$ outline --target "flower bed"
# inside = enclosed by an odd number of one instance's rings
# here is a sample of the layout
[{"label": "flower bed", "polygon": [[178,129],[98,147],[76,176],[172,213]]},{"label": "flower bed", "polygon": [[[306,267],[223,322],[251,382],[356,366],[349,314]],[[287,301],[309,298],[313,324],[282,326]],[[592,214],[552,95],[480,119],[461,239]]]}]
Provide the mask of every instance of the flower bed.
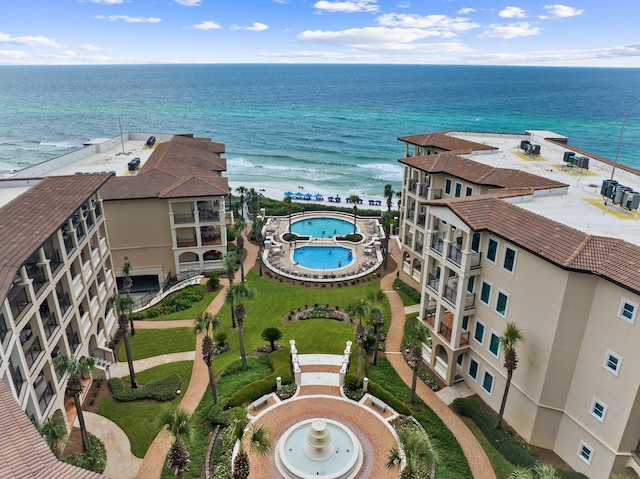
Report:
[{"label": "flower bed", "polygon": [[287,318],[289,321],[293,321],[313,319],[331,319],[339,321],[346,321],[351,319],[344,309],[339,308],[335,306],[325,305],[319,305],[317,304],[311,307],[306,306],[292,311],[288,313]]}]

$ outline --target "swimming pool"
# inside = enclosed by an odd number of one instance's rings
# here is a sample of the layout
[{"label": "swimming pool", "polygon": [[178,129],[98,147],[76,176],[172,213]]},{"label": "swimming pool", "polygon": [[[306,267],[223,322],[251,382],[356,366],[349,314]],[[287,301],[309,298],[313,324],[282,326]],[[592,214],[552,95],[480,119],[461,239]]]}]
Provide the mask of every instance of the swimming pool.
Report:
[{"label": "swimming pool", "polygon": [[308,219],[297,221],[291,225],[291,232],[301,236],[310,236],[315,238],[319,238],[339,236],[344,236],[353,233],[353,223],[345,220],[334,218],[314,217]]},{"label": "swimming pool", "polygon": [[294,249],[293,258],[294,262],[305,268],[317,270],[327,270],[336,269],[350,265],[355,259],[351,249],[339,246],[305,246]]}]

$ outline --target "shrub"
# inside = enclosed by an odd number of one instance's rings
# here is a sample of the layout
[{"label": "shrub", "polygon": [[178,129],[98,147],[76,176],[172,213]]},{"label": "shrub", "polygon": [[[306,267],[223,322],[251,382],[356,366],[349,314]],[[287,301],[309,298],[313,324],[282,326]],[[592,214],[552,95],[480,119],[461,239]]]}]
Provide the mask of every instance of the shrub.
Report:
[{"label": "shrub", "polygon": [[394,281],[393,286],[401,291],[413,301],[414,303],[419,304],[421,300],[420,293],[399,279],[397,277]]},{"label": "shrub", "polygon": [[478,427],[491,443],[508,461],[517,466],[526,467],[530,467],[535,464],[536,458],[512,435],[504,429],[495,429],[495,420],[476,400],[469,398],[459,398],[453,401],[453,409],[460,415],[468,417],[473,420]]},{"label": "shrub", "polygon": [[180,387],[182,380],[181,376],[176,373],[173,373],[161,380],[136,388],[126,388],[121,378],[110,378],[109,385],[113,394],[114,399],[121,401],[131,401],[143,399],[154,399],[160,401],[167,401],[176,398],[176,392]]},{"label": "shrub", "polygon": [[227,342],[227,338],[228,336],[226,332],[221,331],[216,334],[214,338],[214,342],[220,347],[225,346]]},{"label": "shrub", "polygon": [[161,309],[153,307],[155,308],[151,308],[146,311],[146,316],[149,318],[155,318],[161,315],[162,314]]},{"label": "shrub", "polygon": [[89,449],[86,453],[79,453],[66,457],[60,457],[65,462],[74,465],[78,467],[98,473],[103,473],[106,466],[106,450],[102,441],[95,436],[89,435],[88,439]]},{"label": "shrub", "polygon": [[400,414],[408,415],[412,414],[411,413],[410,409],[401,401],[383,387],[379,385],[373,381],[369,380],[368,391],[370,394],[376,397],[386,403],[390,407]]},{"label": "shrub", "polygon": [[295,394],[297,390],[297,385],[294,383],[290,383],[292,384],[287,384],[282,386],[281,390],[276,392],[277,396],[282,400],[285,400],[290,398]]},{"label": "shrub", "polygon": [[207,281],[207,288],[210,290],[214,290],[218,288],[220,284],[220,279],[216,276],[212,276],[214,277],[210,277]]},{"label": "shrub", "polygon": [[212,426],[219,425],[225,427],[229,425],[231,418],[228,412],[229,406],[229,398],[223,398],[215,405],[211,407],[207,416]]},{"label": "shrub", "polygon": [[291,383],[293,379],[290,363],[289,353],[288,349],[281,349],[274,352],[269,355],[269,361],[273,371],[271,374],[260,380],[247,385],[235,392],[231,397],[230,403],[232,407],[242,406],[251,402],[263,395],[275,391],[276,387],[276,377],[281,377],[282,385]]}]

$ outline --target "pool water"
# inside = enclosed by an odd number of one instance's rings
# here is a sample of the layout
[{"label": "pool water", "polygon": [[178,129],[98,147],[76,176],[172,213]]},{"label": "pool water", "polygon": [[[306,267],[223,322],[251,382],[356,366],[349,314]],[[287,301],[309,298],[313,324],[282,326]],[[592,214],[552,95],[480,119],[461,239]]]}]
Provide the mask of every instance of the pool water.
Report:
[{"label": "pool water", "polygon": [[343,236],[353,233],[353,223],[345,220],[333,218],[326,218],[316,217],[303,220],[292,223],[291,228],[291,232],[301,236],[310,236],[316,238]]},{"label": "pool water", "polygon": [[355,259],[355,255],[349,256],[351,249],[339,246],[304,246],[295,249],[293,255],[294,262],[305,268],[317,270],[336,269],[350,265]]}]

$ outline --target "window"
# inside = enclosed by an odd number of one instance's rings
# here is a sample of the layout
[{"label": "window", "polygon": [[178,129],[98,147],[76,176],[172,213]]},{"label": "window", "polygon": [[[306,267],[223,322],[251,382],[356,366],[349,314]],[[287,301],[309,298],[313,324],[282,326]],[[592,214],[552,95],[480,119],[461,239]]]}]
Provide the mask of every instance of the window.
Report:
[{"label": "window", "polygon": [[476,232],[475,234],[474,232],[472,239],[471,250],[477,253],[478,253],[480,248],[480,244],[481,234]]},{"label": "window", "polygon": [[513,272],[515,264],[516,255],[516,251],[509,247],[505,247],[504,259],[503,264],[503,268],[509,272]]},{"label": "window", "polygon": [[450,195],[451,193],[452,182],[450,179],[446,179],[445,182],[445,194]]},{"label": "window", "polygon": [[470,358],[468,374],[472,379],[477,380],[477,377],[479,365],[477,361],[475,359],[471,358]]},{"label": "window", "polygon": [[608,350],[605,356],[605,361],[603,367],[611,372],[617,376],[619,374],[619,370],[621,366],[622,358],[617,355],[611,351]]},{"label": "window", "polygon": [[581,440],[580,445],[578,452],[578,456],[583,460],[589,465],[590,465],[593,455],[593,449]]},{"label": "window", "polygon": [[490,238],[488,243],[487,254],[486,256],[488,261],[495,263],[496,261],[497,252],[498,248],[498,242],[495,240]]},{"label": "window", "polygon": [[494,355],[497,357],[499,356],[500,342],[500,337],[496,334],[493,332],[491,332],[489,347],[489,351]]},{"label": "window", "polygon": [[462,184],[456,182],[455,189],[455,197],[459,197],[461,196],[462,188]]},{"label": "window", "polygon": [[467,331],[468,330],[469,320],[469,316],[467,315],[468,316],[464,316],[462,320],[462,325],[461,327],[463,331]]},{"label": "window", "polygon": [[508,303],[508,295],[501,291],[499,291],[497,296],[496,305],[496,312],[502,316],[506,316],[506,312]]},{"label": "window", "polygon": [[473,293],[474,289],[475,281],[475,276],[471,276],[468,280],[467,289],[468,292]]},{"label": "window", "polygon": [[472,196],[473,192],[473,190],[472,188],[467,186],[466,188],[465,195],[468,196]]},{"label": "window", "polygon": [[480,297],[480,301],[487,305],[489,304],[491,293],[491,284],[488,283],[482,280],[482,284]]},{"label": "window", "polygon": [[622,319],[631,323],[632,324],[634,323],[635,319],[636,312],[638,308],[638,305],[623,298],[618,315]]},{"label": "window", "polygon": [[484,334],[485,326],[481,322],[477,321],[475,327],[474,335],[474,339],[477,341],[481,344],[483,343]]},{"label": "window", "polygon": [[605,414],[606,416],[607,406],[601,402],[601,401],[594,397],[591,407],[591,414],[597,419],[601,422],[604,422]]},{"label": "window", "polygon": [[485,370],[482,385],[483,390],[485,390],[490,396],[492,393],[493,384],[494,380],[494,376],[492,374]]}]

